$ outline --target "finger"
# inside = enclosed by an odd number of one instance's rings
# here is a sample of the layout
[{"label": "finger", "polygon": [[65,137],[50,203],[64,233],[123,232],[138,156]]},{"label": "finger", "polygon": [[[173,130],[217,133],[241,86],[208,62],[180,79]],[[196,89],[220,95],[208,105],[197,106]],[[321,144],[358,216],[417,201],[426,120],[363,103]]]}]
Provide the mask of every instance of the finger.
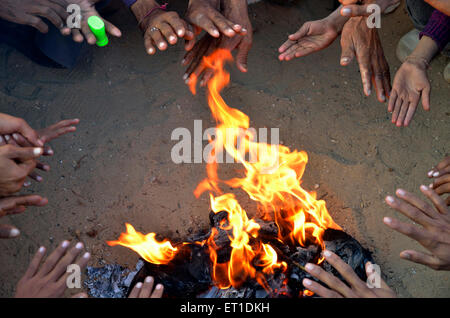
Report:
[{"label": "finger", "polygon": [[3,136],[4,135],[0,135],[0,146],[6,145],[7,143]]},{"label": "finger", "polygon": [[[442,170],[447,167],[450,167],[450,156],[448,156],[437,165],[436,168],[438,171]],[[446,170],[449,172],[450,172],[450,170]]]},{"label": "finger", "polygon": [[159,25],[159,26],[161,34],[165,37],[168,42],[172,45],[176,44],[178,38],[175,33],[171,26],[167,23],[164,22]]},{"label": "finger", "polygon": [[0,224],[0,239],[4,239],[15,238],[19,236],[20,235],[20,231],[15,227],[10,225],[4,224]]},{"label": "finger", "polygon": [[44,129],[38,131],[38,133],[41,139],[44,143],[48,143],[54,139],[59,137],[69,132],[72,132],[76,130],[76,125],[78,125],[80,121],[79,119],[70,119],[66,120],[63,120],[51,126]]},{"label": "finger", "polygon": [[[32,173],[35,168],[36,168],[36,161],[34,160],[28,160],[18,164],[19,167],[25,176],[25,177]],[[25,181],[25,178],[22,180]]]},{"label": "finger", "polygon": [[51,7],[42,5],[38,5],[31,8],[29,12],[40,16],[45,18],[51,22],[56,28],[61,29],[64,25],[64,23],[62,19]]},{"label": "finger", "polygon": [[384,103],[386,100],[386,93],[384,89],[384,81],[383,74],[379,72],[376,72],[374,75],[374,81],[373,79],[375,89],[377,96],[378,101],[382,103]]},{"label": "finger", "polygon": [[392,90],[391,96],[389,98],[388,108],[388,112],[391,113],[394,111],[395,104],[397,99],[397,92],[396,90]]},{"label": "finger", "polygon": [[361,53],[357,52],[357,58],[361,76],[364,92],[366,96],[370,96],[371,95],[372,81],[372,69],[370,59],[368,55],[369,54],[364,53],[360,54]]},{"label": "finger", "polygon": [[149,277],[151,276],[145,278],[144,283],[141,289],[141,294],[140,292],[139,298],[149,298],[152,292],[153,288],[154,281],[153,277]]},{"label": "finger", "polygon": [[154,43],[155,43],[158,48],[162,51],[166,50],[167,46],[167,44],[164,40],[160,30],[158,29],[159,30],[149,31]]},{"label": "finger", "polygon": [[382,219],[384,223],[385,224],[392,229],[413,239],[417,241],[422,244],[422,243],[428,241],[429,237],[425,231],[425,230],[413,225],[399,221],[393,218],[386,217]]},{"label": "finger", "polygon": [[281,55],[280,53],[279,59],[282,60],[288,61],[292,59],[296,56],[296,52],[301,50],[302,49],[307,49],[303,47],[303,43],[296,43],[291,46],[284,52]]},{"label": "finger", "polygon": [[203,74],[202,78],[200,82],[200,86],[202,87],[206,86],[209,80],[213,77],[214,73],[214,71],[213,70],[208,68],[207,70],[206,68]]},{"label": "finger", "polygon": [[[421,192],[431,201],[438,211],[442,214],[447,214],[450,212],[449,211],[444,201],[437,190],[433,190],[428,187],[424,186],[423,184],[420,188]],[[448,187],[448,188],[450,192],[450,187]]]},{"label": "finger", "polygon": [[88,44],[92,45],[96,44],[97,41],[95,36],[92,32],[90,28],[87,23],[87,19],[84,21],[82,21],[81,26],[81,31]]},{"label": "finger", "polygon": [[81,30],[76,29],[72,29],[72,35],[73,41],[79,43],[83,42],[84,38],[80,31]]},{"label": "finger", "polygon": [[21,147],[9,145],[6,145],[4,150],[7,157],[7,158],[20,160],[21,161],[25,161],[37,158],[43,154],[43,148],[39,147]]},{"label": "finger", "polygon": [[399,96],[396,100],[393,113],[392,112],[392,117],[391,122],[395,124],[397,121],[400,111],[402,107],[403,102],[403,98]]},{"label": "finger", "polygon": [[446,174],[436,179],[433,184],[430,185],[432,189],[434,189],[437,194],[440,195],[447,193],[450,193],[450,174]]},{"label": "finger", "polygon": [[325,271],[320,267],[311,263],[307,263],[305,266],[306,271],[314,277],[325,283],[329,288],[336,291],[345,297],[354,297],[353,293],[348,286],[346,286],[343,282],[333,275]]},{"label": "finger", "polygon": [[397,127],[401,127],[403,125],[406,115],[408,111],[409,107],[413,107],[411,103],[407,100],[404,100],[403,104],[402,105],[397,119],[396,124]]},{"label": "finger", "polygon": [[[421,200],[415,197],[411,194],[401,189],[397,190],[397,195],[404,200],[397,199],[391,196],[387,196],[385,200],[388,205],[392,208],[406,216],[412,220],[422,225],[428,225],[433,221],[429,218],[437,214],[433,211],[429,211],[431,207]],[[428,211],[426,213],[419,208],[415,208],[414,204],[420,205],[422,209],[426,209]],[[400,193],[405,193],[401,196]],[[412,203],[410,205],[408,201]],[[428,215],[431,214],[432,216]]]},{"label": "finger", "polygon": [[418,102],[418,100],[416,101],[414,101],[409,104],[408,110],[405,116],[404,122],[404,126],[408,126],[410,124],[415,113]]},{"label": "finger", "polygon": [[178,37],[183,38],[185,35],[187,30],[185,21],[179,18],[178,14],[170,16],[169,16],[167,20],[175,32]]},{"label": "finger", "polygon": [[20,206],[43,206],[47,204],[48,200],[38,195],[27,195],[23,196],[16,196],[4,198],[0,199],[0,216],[2,216],[10,213],[9,211],[14,209]]},{"label": "finger", "polygon": [[155,289],[152,295],[151,294],[151,298],[161,298],[163,295],[164,290],[164,286],[161,284],[157,284],[159,285],[156,285]]},{"label": "finger", "polygon": [[236,35],[236,33],[233,29],[234,23],[228,20],[222,15],[216,11],[210,17],[213,22],[220,32],[228,37],[232,37]]},{"label": "finger", "polygon": [[88,295],[87,294],[82,292],[83,293],[79,293],[72,296],[71,298],[88,298]]},{"label": "finger", "polygon": [[307,35],[309,30],[311,26],[311,23],[309,22],[304,23],[301,28],[296,32],[288,36],[288,39],[291,41],[295,42],[301,39]]},{"label": "finger", "polygon": [[423,108],[425,111],[429,111],[430,109],[430,102],[431,84],[430,86],[428,82],[428,84],[422,91],[422,104]]},{"label": "finger", "polygon": [[106,32],[110,34],[115,37],[121,37],[122,35],[120,29],[110,22],[104,19],[103,20],[105,24],[105,28]]},{"label": "finger", "polygon": [[140,294],[141,290],[143,284],[140,282],[138,282],[134,287],[129,295],[128,299],[129,298],[138,298]]},{"label": "finger", "polygon": [[36,16],[32,15],[25,15],[25,21],[27,21],[25,24],[32,26],[40,32],[44,34],[48,33],[48,25],[40,18]]},{"label": "finger", "polygon": [[292,41],[288,39],[288,40],[283,43],[279,48],[278,50],[281,54],[279,55],[279,59],[282,60],[281,56],[283,56],[283,53],[292,46],[296,44],[298,42],[296,41]]},{"label": "finger", "polygon": [[344,33],[341,37],[341,51],[342,49],[340,62],[342,66],[347,66],[353,60],[355,56],[355,52],[353,44]]},{"label": "finger", "polygon": [[251,48],[252,44],[252,42],[247,40],[245,37],[239,46],[237,54],[236,55],[236,62],[237,66],[240,71],[245,73],[248,69],[247,66],[248,54]]},{"label": "finger", "polygon": [[309,290],[320,296],[324,298],[342,298],[342,296],[336,292],[332,290],[326,288],[320,284],[309,279],[305,278],[302,282],[305,287]]},{"label": "finger", "polygon": [[448,166],[447,166],[438,170],[438,168],[434,168],[430,171],[428,173],[428,177],[432,178],[436,178],[441,177],[445,175],[450,174],[450,165]]},{"label": "finger", "polygon": [[368,10],[368,5],[348,5],[343,7],[340,11],[341,16],[349,17],[368,16],[374,13],[370,10]]},{"label": "finger", "polygon": [[50,281],[58,281],[63,274],[67,272],[67,266],[73,263],[73,262],[78,256],[81,252],[84,246],[81,242],[78,242],[77,244],[70,249],[65,253],[64,257],[60,258],[58,262],[56,263],[54,267],[48,274]]},{"label": "finger", "polygon": [[196,25],[207,32],[208,33],[215,38],[217,38],[220,36],[220,32],[218,30],[215,26],[213,22],[207,17],[205,15],[201,15],[200,17],[195,19],[193,22]]},{"label": "finger", "polygon": [[146,31],[144,37],[144,45],[146,49],[146,52],[150,55],[151,55],[155,54],[156,50],[153,44],[153,39],[150,31]]},{"label": "finger", "polygon": [[15,132],[22,134],[28,141],[32,143],[32,145],[39,147],[43,147],[44,146],[44,142],[40,140],[38,135],[36,131],[29,126],[23,119],[19,118],[14,118],[13,121],[14,119],[13,127]]},{"label": "finger", "polygon": [[441,264],[441,261],[436,257],[432,255],[412,250],[405,250],[400,253],[400,257],[403,259],[416,263],[428,266],[434,269],[439,269]]},{"label": "finger", "polygon": [[50,255],[44,263],[40,270],[39,270],[38,274],[41,278],[45,276],[52,271],[56,264],[59,262],[66,252],[70,244],[67,240],[61,243]]},{"label": "finger", "polygon": [[363,282],[359,278],[351,267],[335,254],[330,251],[325,250],[323,254],[327,262],[333,266],[350,285],[359,290],[363,291],[367,289],[367,285]]},{"label": "finger", "polygon": [[[71,275],[71,271],[67,270],[69,265],[73,264],[74,259],[75,260],[77,256],[69,263],[65,263],[66,266],[63,269],[65,273],[61,276],[57,282],[57,285],[62,286],[66,286],[68,277]],[[78,266],[82,272],[85,269],[90,259],[91,255],[89,252],[85,252],[82,257],[78,258],[78,259],[74,264]]]},{"label": "finger", "polygon": [[43,180],[43,179],[40,175],[33,171],[34,172],[32,172],[27,176],[30,178],[38,182],[42,182]]},{"label": "finger", "polygon": [[27,270],[24,275],[24,278],[30,278],[34,276],[36,274],[43,259],[46,251],[46,248],[42,246],[41,246],[36,253],[33,258],[29,265]]}]

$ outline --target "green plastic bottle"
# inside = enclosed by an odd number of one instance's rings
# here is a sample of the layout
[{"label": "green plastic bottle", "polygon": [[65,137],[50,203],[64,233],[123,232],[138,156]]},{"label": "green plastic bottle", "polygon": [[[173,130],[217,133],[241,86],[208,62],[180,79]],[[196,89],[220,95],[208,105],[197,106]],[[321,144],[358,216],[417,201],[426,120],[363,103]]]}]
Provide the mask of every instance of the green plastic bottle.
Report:
[{"label": "green plastic bottle", "polygon": [[105,25],[103,21],[100,17],[96,16],[91,16],[90,18],[89,16],[87,23],[97,40],[96,44],[100,47],[103,47],[107,45],[109,41],[107,36],[106,34]]}]

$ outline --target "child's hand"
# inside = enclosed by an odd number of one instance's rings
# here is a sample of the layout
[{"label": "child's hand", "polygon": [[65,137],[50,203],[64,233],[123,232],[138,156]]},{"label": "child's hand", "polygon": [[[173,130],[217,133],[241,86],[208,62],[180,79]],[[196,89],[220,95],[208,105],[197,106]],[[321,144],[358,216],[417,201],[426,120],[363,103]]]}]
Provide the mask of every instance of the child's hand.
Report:
[{"label": "child's hand", "polygon": [[[434,189],[435,192],[439,195],[450,194],[450,155],[442,160],[439,164],[428,173],[428,178],[434,178],[433,184],[430,184],[430,188]],[[450,206],[450,195],[446,199],[447,206]]]}]

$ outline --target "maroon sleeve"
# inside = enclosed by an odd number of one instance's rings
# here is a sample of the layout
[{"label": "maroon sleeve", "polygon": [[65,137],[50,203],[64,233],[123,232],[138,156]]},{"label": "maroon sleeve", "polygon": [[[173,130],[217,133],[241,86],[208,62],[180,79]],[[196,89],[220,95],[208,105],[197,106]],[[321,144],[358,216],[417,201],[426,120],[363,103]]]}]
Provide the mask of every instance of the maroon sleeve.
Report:
[{"label": "maroon sleeve", "polygon": [[425,35],[433,39],[437,44],[441,52],[450,41],[450,17],[443,13],[437,10],[435,10],[432,14],[427,24],[424,29],[420,34],[420,38]]}]

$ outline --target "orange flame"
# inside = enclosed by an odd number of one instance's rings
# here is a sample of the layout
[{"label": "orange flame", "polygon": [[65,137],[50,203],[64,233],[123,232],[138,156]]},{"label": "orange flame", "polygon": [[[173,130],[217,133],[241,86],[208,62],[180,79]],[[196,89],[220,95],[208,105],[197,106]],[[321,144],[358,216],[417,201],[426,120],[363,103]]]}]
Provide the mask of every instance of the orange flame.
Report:
[{"label": "orange flame", "polygon": [[132,225],[126,223],[126,233],[122,233],[117,241],[107,241],[108,246],[114,246],[119,245],[127,247],[138,253],[142,258],[151,263],[158,264],[167,264],[176,256],[177,248],[173,247],[169,241],[165,240],[158,242],[155,238],[156,233],[150,233],[146,235],[136,231]]},{"label": "orange flame", "polygon": [[[230,51],[219,49],[210,56],[204,58],[205,65],[214,71],[214,76],[208,83],[208,103],[213,116],[217,123],[215,138],[210,138],[211,151],[208,160],[207,169],[207,178],[200,182],[194,192],[196,198],[206,191],[210,192],[211,208],[214,213],[228,211],[228,219],[221,223],[221,229],[227,231],[232,250],[230,257],[226,262],[218,262],[218,247],[215,241],[220,229],[213,228],[210,236],[206,241],[197,243],[207,245],[213,267],[212,274],[215,284],[220,288],[238,287],[250,279],[254,279],[270,292],[264,276],[287,270],[287,263],[278,260],[277,252],[271,245],[262,243],[258,238],[259,224],[248,218],[246,211],[241,207],[233,194],[229,193],[224,194],[220,188],[220,184],[242,189],[256,202],[263,212],[265,220],[274,220],[278,227],[279,240],[286,244],[306,246],[312,243],[324,248],[323,233],[328,228],[341,229],[329,216],[324,200],[316,200],[316,192],[308,192],[301,187],[301,181],[308,159],[306,152],[296,150],[292,151],[286,146],[256,142],[255,133],[249,127],[249,117],[239,110],[229,107],[220,95],[221,90],[229,83],[230,77],[224,68],[224,64],[233,60]],[[159,264],[167,264],[175,255],[177,251],[169,241],[156,242],[154,233],[144,235],[135,231],[131,225],[127,224],[127,233],[123,233],[118,241],[108,242],[109,245],[122,245],[133,249],[147,261]],[[245,177],[221,180],[218,175],[217,156],[224,151],[245,168]],[[195,95],[197,78],[192,75],[189,81],[190,91]],[[311,291],[304,291],[305,295],[310,295]]]}]

